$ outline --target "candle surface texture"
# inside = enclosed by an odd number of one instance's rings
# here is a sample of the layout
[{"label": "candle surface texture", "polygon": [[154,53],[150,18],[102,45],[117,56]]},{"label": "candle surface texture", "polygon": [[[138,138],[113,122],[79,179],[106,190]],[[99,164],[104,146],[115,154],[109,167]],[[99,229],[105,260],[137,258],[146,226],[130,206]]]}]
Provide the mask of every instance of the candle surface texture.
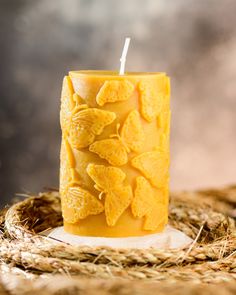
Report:
[{"label": "candle surface texture", "polygon": [[120,76],[117,72],[105,71],[74,71],[64,78],[62,87],[60,119],[62,134],[62,138],[60,158],[60,192],[65,231],[70,233],[84,236],[117,237],[139,236],[161,232],[164,228],[168,221],[169,185],[169,148],[170,126],[170,82],[165,73],[126,73]]}]

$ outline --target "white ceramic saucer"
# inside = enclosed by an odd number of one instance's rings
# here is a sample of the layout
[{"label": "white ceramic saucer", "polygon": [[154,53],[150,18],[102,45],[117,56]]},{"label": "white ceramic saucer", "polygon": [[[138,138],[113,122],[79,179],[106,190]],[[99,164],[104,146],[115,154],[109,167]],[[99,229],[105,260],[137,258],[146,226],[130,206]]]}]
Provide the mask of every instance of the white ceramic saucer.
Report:
[{"label": "white ceramic saucer", "polygon": [[53,239],[56,242],[64,242],[68,244],[80,246],[89,246],[93,247],[102,246],[106,246],[116,248],[129,248],[146,249],[150,247],[160,249],[171,249],[184,248],[191,244],[193,240],[186,235],[182,232],[174,228],[169,225],[167,225],[165,229],[162,233],[153,234],[139,237],[110,238],[98,237],[89,237],[74,235],[65,232],[63,227],[58,227],[45,234],[45,231],[43,235]]}]

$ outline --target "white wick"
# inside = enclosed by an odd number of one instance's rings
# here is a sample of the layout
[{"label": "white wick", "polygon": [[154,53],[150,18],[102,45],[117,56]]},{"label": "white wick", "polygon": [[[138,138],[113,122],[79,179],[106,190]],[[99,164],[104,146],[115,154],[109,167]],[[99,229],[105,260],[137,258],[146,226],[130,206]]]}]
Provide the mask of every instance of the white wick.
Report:
[{"label": "white wick", "polygon": [[120,60],[121,64],[120,63],[120,68],[119,75],[124,75],[125,69],[126,58],[130,42],[131,38],[126,38],[125,41],[122,53]]}]

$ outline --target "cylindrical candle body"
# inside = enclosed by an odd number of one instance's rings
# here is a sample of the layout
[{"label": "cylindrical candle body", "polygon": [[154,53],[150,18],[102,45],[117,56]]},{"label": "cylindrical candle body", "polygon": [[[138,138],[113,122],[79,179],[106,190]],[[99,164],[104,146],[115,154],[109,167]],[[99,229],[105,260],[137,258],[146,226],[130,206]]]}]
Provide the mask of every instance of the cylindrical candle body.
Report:
[{"label": "cylindrical candle body", "polygon": [[140,236],[163,231],[168,219],[169,147],[170,125],[170,85],[169,78],[163,73],[128,73],[121,76],[117,72],[87,71],[75,71],[66,76],[63,81],[60,118],[62,131],[62,140],[60,162],[60,191],[64,224],[64,229],[70,233],[87,236],[114,237]]}]

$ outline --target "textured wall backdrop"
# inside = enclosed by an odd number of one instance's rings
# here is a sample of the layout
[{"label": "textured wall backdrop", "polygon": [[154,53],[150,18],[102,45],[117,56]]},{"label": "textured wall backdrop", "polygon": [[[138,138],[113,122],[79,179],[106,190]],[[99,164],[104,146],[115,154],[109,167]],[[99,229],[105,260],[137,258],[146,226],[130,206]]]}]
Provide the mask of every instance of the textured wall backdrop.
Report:
[{"label": "textured wall backdrop", "polygon": [[132,42],[128,56],[127,69],[134,71],[166,71],[172,78],[172,124],[171,147],[172,160],[171,167],[171,189],[192,188],[226,184],[235,181],[236,125],[236,0],[145,0],[40,0],[36,1],[24,0],[0,0],[0,194],[2,203],[6,203],[16,192],[37,192],[45,186],[58,186],[59,152],[60,137],[59,120],[59,99],[63,75],[72,69],[117,69],[125,35],[132,36]]}]

